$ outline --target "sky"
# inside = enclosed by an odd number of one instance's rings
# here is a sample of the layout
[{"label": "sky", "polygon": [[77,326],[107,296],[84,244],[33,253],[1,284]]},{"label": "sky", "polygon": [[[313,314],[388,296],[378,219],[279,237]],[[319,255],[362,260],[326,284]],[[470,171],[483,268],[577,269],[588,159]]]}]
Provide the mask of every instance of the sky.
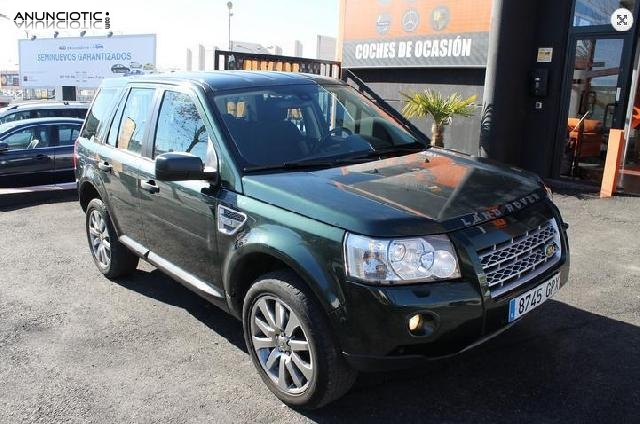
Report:
[{"label": "sky", "polygon": [[[0,69],[18,70],[18,39],[27,37],[24,31],[16,28],[12,20],[17,12],[101,11],[110,13],[112,31],[115,35],[157,33],[157,68],[162,69],[185,69],[187,47],[192,49],[194,66],[197,62],[197,44],[203,44],[211,56],[214,45],[225,50],[228,46],[228,15],[227,0],[178,0],[174,2],[123,0],[98,1],[92,0],[0,0],[0,13],[9,16],[10,20],[0,19]],[[339,0],[232,0],[231,40],[258,43],[266,47],[274,45],[281,46],[285,55],[293,55],[294,40],[299,39],[303,45],[303,57],[315,57],[317,35],[337,36]],[[29,33],[39,38],[52,38],[54,33],[45,30]],[[59,37],[78,36],[78,31],[60,31]],[[106,30],[88,30],[87,36],[106,35]]]}]

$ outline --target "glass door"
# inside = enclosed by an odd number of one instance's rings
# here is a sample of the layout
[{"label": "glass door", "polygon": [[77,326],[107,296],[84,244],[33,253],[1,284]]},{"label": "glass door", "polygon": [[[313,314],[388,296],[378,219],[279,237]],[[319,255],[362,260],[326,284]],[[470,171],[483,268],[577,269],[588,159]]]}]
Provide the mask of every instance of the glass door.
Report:
[{"label": "glass door", "polygon": [[610,128],[624,128],[624,108],[622,92],[623,80],[621,73],[621,63],[624,45],[624,38],[592,37],[574,37],[573,65],[568,103],[567,139],[561,171],[562,174],[600,181],[606,153],[606,144]]},{"label": "glass door", "polygon": [[628,124],[625,135],[626,142],[622,159],[617,190],[629,194],[640,195],[640,71],[640,41],[636,48],[636,62],[634,68],[635,79],[629,99],[629,105],[627,108],[627,120]]}]

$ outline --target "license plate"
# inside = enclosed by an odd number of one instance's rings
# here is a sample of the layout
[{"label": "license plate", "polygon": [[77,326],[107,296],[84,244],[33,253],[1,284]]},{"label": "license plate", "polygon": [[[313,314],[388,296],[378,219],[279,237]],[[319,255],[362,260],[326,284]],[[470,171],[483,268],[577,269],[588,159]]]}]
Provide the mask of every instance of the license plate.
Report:
[{"label": "license plate", "polygon": [[513,321],[534,309],[551,297],[560,289],[560,274],[556,274],[545,282],[531,290],[528,291],[513,299],[509,303],[509,322]]}]

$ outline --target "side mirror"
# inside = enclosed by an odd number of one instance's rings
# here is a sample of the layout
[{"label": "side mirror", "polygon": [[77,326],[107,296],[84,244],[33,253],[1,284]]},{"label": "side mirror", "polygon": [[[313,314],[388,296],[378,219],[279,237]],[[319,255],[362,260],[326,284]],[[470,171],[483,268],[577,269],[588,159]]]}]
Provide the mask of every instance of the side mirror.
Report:
[{"label": "side mirror", "polygon": [[218,176],[218,172],[205,172],[203,163],[201,159],[189,153],[177,152],[169,152],[157,156],[155,160],[155,176],[158,180],[163,181],[203,180],[208,180],[217,183]]},{"label": "side mirror", "polygon": [[8,143],[4,142],[0,142],[0,152],[4,152],[9,150],[9,146]]}]

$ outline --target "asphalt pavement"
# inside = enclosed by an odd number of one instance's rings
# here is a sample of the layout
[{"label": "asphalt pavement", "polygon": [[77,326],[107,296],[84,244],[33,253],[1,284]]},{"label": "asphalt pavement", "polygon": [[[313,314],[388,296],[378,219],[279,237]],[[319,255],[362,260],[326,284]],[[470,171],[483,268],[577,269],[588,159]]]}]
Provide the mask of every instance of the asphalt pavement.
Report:
[{"label": "asphalt pavement", "polygon": [[572,264],[570,281],[557,295],[499,337],[452,359],[434,362],[419,370],[361,375],[349,394],[322,410],[302,414],[283,405],[266,389],[255,371],[243,343],[240,323],[143,262],[133,276],[112,283],[101,275],[92,262],[84,232],[84,216],[78,204],[70,198],[56,199],[56,203],[4,207],[0,214],[0,423],[82,423],[147,422],[170,423],[241,422],[331,422],[568,423],[638,423],[640,400],[640,198],[624,197],[602,200],[588,196],[556,196],[556,201],[569,224]]}]

